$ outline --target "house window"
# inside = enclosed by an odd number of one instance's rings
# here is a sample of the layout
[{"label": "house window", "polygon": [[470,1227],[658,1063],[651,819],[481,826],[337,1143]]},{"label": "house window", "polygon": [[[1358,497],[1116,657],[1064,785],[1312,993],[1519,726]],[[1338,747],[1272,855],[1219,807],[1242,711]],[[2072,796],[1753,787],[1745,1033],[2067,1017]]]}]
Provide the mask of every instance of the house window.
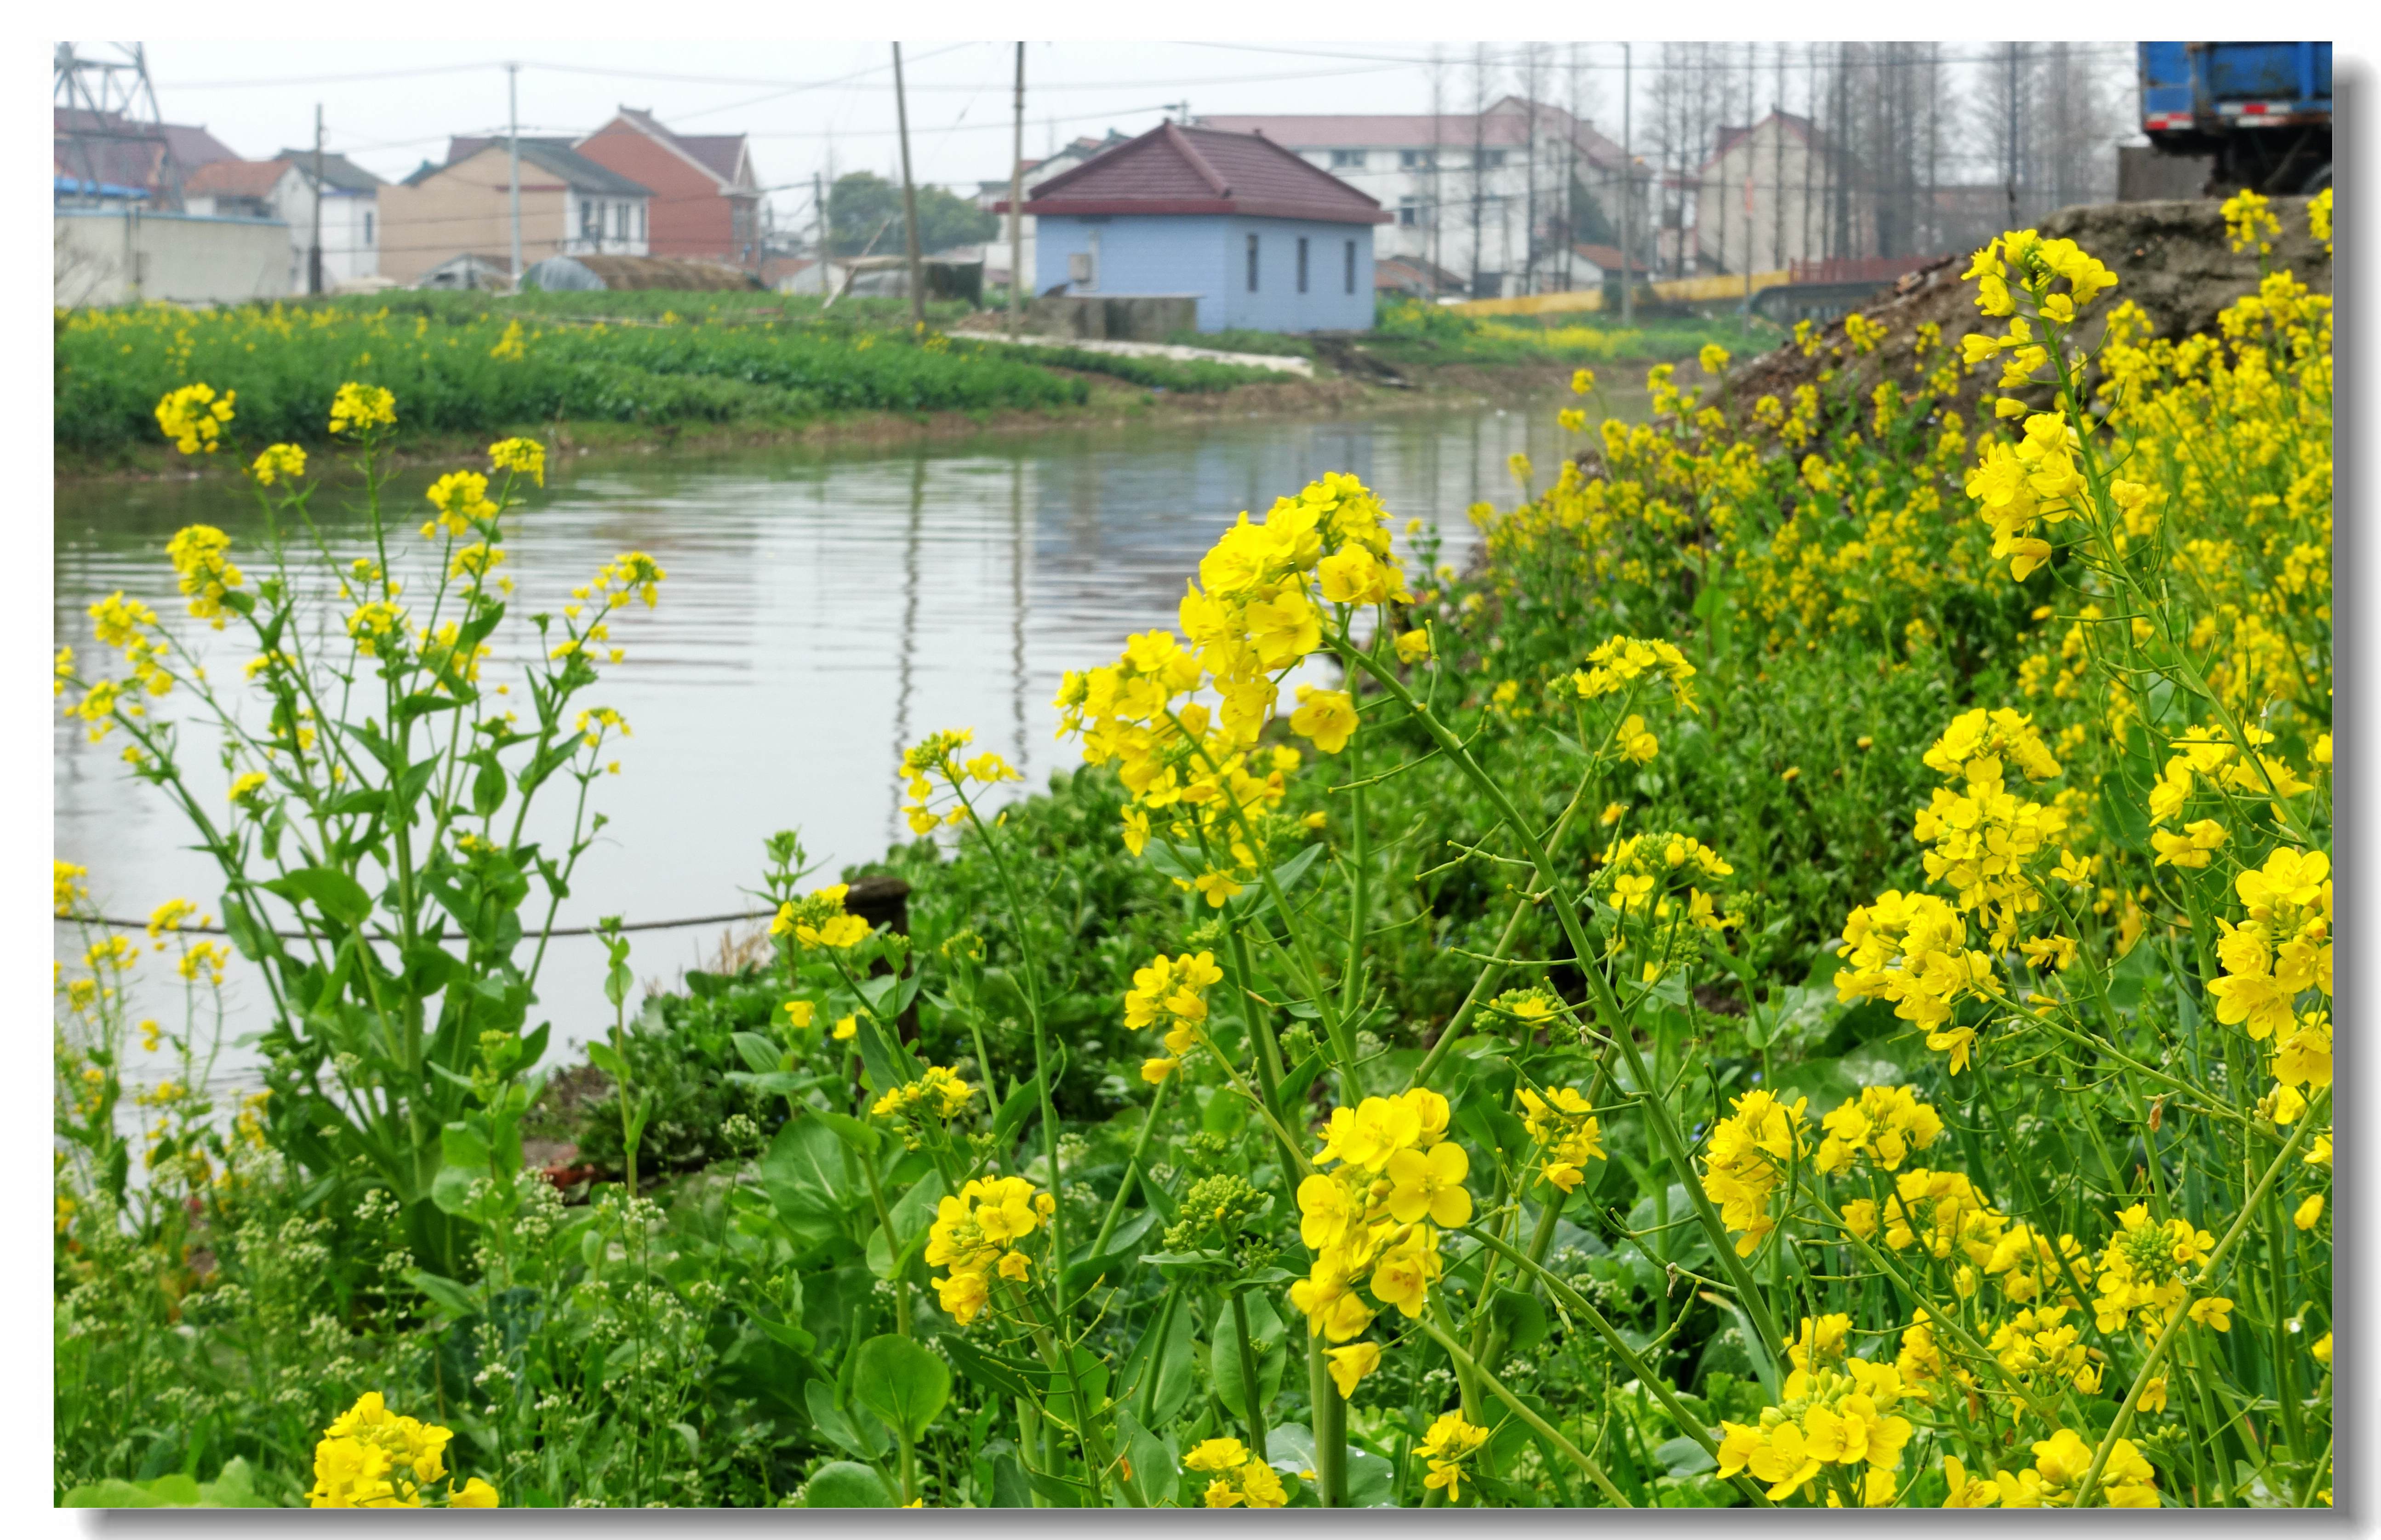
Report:
[{"label": "house window", "polygon": [[647,240],[647,205],[641,202],[637,205],[637,238],[641,241]]},{"label": "house window", "polygon": [[1435,152],[1432,150],[1405,150],[1398,153],[1400,168],[1410,170],[1434,168],[1435,160]]},{"label": "house window", "polygon": [[1332,150],[1330,153],[1330,165],[1333,169],[1363,167],[1366,162],[1366,153],[1362,150]]},{"label": "house window", "polygon": [[1296,291],[1302,294],[1308,291],[1309,256],[1309,238],[1301,237],[1297,238],[1296,254]]},{"label": "house window", "polygon": [[1246,287],[1249,292],[1257,292],[1259,288],[1259,235],[1251,232],[1246,238]]},{"label": "house window", "polygon": [[582,238],[595,238],[600,237],[600,228],[598,208],[594,201],[582,198],[580,207],[580,233]]},{"label": "house window", "polygon": [[370,247],[374,241],[374,214],[368,210],[363,212],[362,218],[363,243]]},{"label": "house window", "polygon": [[1416,197],[1406,197],[1399,200],[1398,211],[1398,224],[1403,226],[1415,226],[1419,225],[1422,201]]},{"label": "house window", "polygon": [[1500,150],[1483,150],[1478,152],[1475,158],[1475,166],[1484,169],[1501,167],[1505,165],[1506,151]]},{"label": "house window", "polygon": [[1357,292],[1357,244],[1352,238],[1344,243],[1344,291],[1351,295]]}]

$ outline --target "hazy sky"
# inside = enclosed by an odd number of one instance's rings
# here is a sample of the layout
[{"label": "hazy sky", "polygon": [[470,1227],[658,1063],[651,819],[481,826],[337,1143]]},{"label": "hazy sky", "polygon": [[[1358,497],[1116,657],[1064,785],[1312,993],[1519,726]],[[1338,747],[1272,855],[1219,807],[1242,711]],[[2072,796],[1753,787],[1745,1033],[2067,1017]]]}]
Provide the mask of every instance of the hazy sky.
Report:
[{"label": "hazy sky", "polygon": [[[684,132],[749,132],[763,185],[800,184],[776,200],[784,214],[804,202],[812,173],[829,167],[898,172],[889,46],[882,43],[387,42],[354,43],[157,43],[150,45],[151,69],[165,120],[202,125],[245,157],[311,144],[315,103],[324,104],[326,145],[392,179],[443,153],[448,134],[498,131],[507,119],[506,59],[519,60],[519,109],[523,133],[580,134],[600,126],[621,103],[649,109]],[[1037,155],[1078,134],[1145,130],[1185,99],[1193,112],[1425,112],[1432,98],[1427,43],[1267,44],[1048,43],[1028,44],[1027,154]],[[905,44],[915,173],[921,181],[967,184],[1005,175],[1011,122],[1012,43]],[[1618,45],[1579,44],[1582,104],[1618,106]],[[1470,42],[1447,44],[1448,111],[1468,103]],[[1569,101],[1568,68],[1542,94]],[[1491,58],[1517,59],[1520,44],[1494,43]],[[1556,44],[1549,56],[1567,63],[1569,44]],[[1500,89],[1514,84],[1510,68],[1497,71]]]}]

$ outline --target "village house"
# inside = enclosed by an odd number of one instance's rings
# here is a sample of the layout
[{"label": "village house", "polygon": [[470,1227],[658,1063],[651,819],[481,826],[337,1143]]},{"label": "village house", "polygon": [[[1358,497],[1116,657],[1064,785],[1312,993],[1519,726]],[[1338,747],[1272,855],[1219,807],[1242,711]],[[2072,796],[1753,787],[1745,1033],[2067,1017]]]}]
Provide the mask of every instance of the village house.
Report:
[{"label": "village house", "polygon": [[1203,115],[1193,120],[1202,127],[1235,133],[1259,133],[1394,209],[1394,225],[1380,235],[1381,256],[1412,259],[1420,271],[1441,269],[1463,275],[1471,298],[1494,298],[1593,284],[1593,280],[1564,270],[1562,256],[1572,243],[1562,227],[1570,181],[1576,177],[1610,221],[1618,220],[1621,148],[1560,106],[1509,94],[1478,114]]},{"label": "village house", "polygon": [[[426,164],[401,182],[385,186],[380,192],[379,258],[382,275],[409,285],[460,253],[508,253],[511,248],[510,156],[502,138],[457,137],[444,165]],[[558,254],[601,253],[647,255],[652,192],[642,184],[579,154],[566,140],[525,137],[519,141],[521,250],[524,265]]]},{"label": "village house", "polygon": [[1034,291],[1113,297],[1173,296],[1194,299],[1197,330],[1252,328],[1287,332],[1369,328],[1374,308],[1374,227],[1391,218],[1374,199],[1264,137],[1166,123],[1042,183],[1023,206],[1038,224]]},{"label": "village house", "polygon": [[[287,224],[289,233],[288,293],[312,293],[308,256],[315,236],[315,156],[312,151],[284,150],[277,157],[263,161],[217,160],[189,173],[184,189],[186,211],[193,215],[268,219]],[[322,289],[327,292],[348,282],[377,276],[379,177],[333,153],[322,154]]]},{"label": "village house", "polygon": [[[1130,138],[1111,128],[1104,137],[1081,136],[1044,157],[1021,163],[1021,185],[1029,197],[1044,183],[1117,146],[1130,142]],[[984,250],[986,283],[1007,285],[1010,262],[1010,246],[1005,210],[1011,185],[1007,178],[980,181],[976,202],[981,208],[1004,214],[1002,226]],[[1023,271],[1030,275],[1037,271],[1035,251],[1036,220],[1030,213],[1020,216],[1019,243]]]},{"label": "village house", "polygon": [[171,184],[212,162],[237,160],[238,155],[200,126],[130,123],[120,113],[54,106],[54,168],[64,197],[70,192],[94,202],[135,192],[155,208],[177,208],[180,189]]},{"label": "village house", "polygon": [[650,228],[645,240],[645,254],[706,260],[757,271],[763,259],[759,214],[761,195],[746,135],[680,135],[665,128],[647,110],[621,106],[613,120],[572,146],[580,155],[650,189]]}]

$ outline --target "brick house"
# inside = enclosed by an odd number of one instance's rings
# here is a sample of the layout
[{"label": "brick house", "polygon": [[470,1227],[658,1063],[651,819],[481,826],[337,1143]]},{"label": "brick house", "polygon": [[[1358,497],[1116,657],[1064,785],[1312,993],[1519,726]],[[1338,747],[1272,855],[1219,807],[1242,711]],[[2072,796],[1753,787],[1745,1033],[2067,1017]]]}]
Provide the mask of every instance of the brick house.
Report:
[{"label": "brick house", "polygon": [[[399,283],[410,285],[460,253],[509,252],[511,155],[503,139],[457,136],[444,165],[426,163],[408,178],[380,189],[380,274]],[[556,254],[647,254],[652,193],[644,185],[579,155],[565,140],[523,138],[519,141],[522,256],[525,265]]]},{"label": "brick house", "polygon": [[763,256],[758,215],[761,194],[745,135],[681,135],[667,129],[647,110],[622,106],[613,120],[572,146],[579,154],[651,189],[651,227],[647,243],[650,255],[697,258],[756,269]]}]

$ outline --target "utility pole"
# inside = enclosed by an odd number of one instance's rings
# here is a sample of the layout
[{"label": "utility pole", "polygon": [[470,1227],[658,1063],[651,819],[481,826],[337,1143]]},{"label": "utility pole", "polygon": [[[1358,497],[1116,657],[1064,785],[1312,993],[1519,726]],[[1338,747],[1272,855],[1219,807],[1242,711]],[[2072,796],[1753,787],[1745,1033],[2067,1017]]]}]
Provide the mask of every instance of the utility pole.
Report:
[{"label": "utility pole", "polygon": [[2013,41],[2007,45],[2006,90],[2007,93],[2006,115],[2007,153],[2006,179],[2007,228],[2014,230],[2019,226],[2018,186],[2018,93],[2019,90],[2018,44]]},{"label": "utility pole", "polygon": [[906,98],[899,43],[892,43],[897,104],[897,121],[899,136],[902,168],[905,234],[908,273],[913,324],[922,331],[924,324],[924,300],[915,191],[906,114]]},{"label": "utility pole", "polygon": [[1745,231],[1743,311],[1749,317],[1753,293],[1754,232],[1754,176],[1757,159],[1753,140],[1758,83],[1756,44],[1749,40],[1746,43],[1745,94],[1745,170],[1742,197]]},{"label": "utility pole", "polygon": [[822,298],[828,293],[827,245],[829,234],[824,178],[822,173],[814,170],[813,182],[814,224],[816,231],[816,253],[815,262]]},{"label": "utility pole", "polygon": [[[523,257],[520,208],[520,170],[518,114],[518,63],[508,63],[508,128],[510,250],[513,292],[519,293],[523,283]],[[568,209],[566,202],[564,213],[565,228],[568,229]]]},{"label": "utility pole", "polygon": [[1016,46],[1013,141],[1008,216],[1008,230],[1011,263],[1008,304],[1008,331],[1013,339],[1020,330],[1023,290],[1027,281],[1022,269],[1021,250],[1022,151],[1025,102],[1025,43],[1020,41]]},{"label": "utility pole", "polygon": [[318,296],[324,292],[324,272],[322,240],[322,207],[324,192],[324,122],[322,106],[319,102],[316,106],[313,156],[313,175],[309,264],[309,293]]},{"label": "utility pole", "polygon": [[1620,248],[1622,255],[1621,289],[1621,317],[1624,329],[1633,322],[1633,277],[1634,259],[1632,210],[1634,172],[1632,148],[1632,91],[1630,45],[1623,42],[1623,125],[1620,211]]}]

